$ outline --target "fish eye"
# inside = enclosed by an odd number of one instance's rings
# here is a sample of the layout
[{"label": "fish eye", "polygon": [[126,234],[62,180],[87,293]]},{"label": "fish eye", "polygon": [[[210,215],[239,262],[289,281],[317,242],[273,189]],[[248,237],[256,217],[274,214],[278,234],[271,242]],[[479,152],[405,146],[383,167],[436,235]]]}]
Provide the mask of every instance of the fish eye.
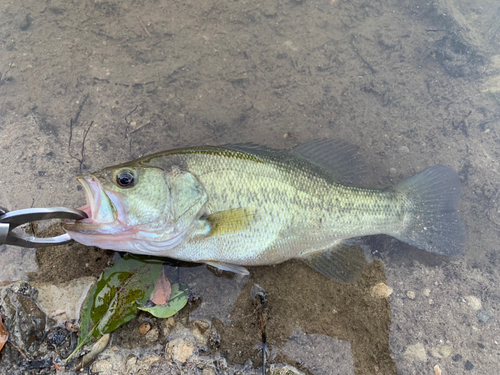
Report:
[{"label": "fish eye", "polygon": [[118,172],[115,176],[115,181],[118,186],[122,188],[129,188],[135,185],[137,181],[134,171],[127,169]]}]

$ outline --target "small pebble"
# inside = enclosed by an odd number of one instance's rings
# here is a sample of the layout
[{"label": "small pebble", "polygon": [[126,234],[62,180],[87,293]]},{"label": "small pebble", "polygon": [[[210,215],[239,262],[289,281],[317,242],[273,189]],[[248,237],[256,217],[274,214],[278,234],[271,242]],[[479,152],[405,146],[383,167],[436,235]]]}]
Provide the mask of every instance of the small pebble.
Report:
[{"label": "small pebble", "polygon": [[146,336],[146,340],[148,343],[152,343],[157,341],[159,337],[159,333],[158,329],[154,328],[147,332]]},{"label": "small pebble", "polygon": [[210,324],[209,322],[201,320],[196,320],[193,322],[195,326],[199,329],[201,333],[203,333],[209,329],[211,325]]},{"label": "small pebble", "polygon": [[409,148],[406,146],[402,146],[399,148],[400,152],[404,153],[408,153],[409,152]]},{"label": "small pebble", "polygon": [[482,305],[481,301],[478,297],[472,296],[466,296],[464,298],[467,303],[472,309],[477,311],[482,309]]},{"label": "small pebble", "polygon": [[425,297],[429,297],[431,292],[432,291],[428,288],[426,288],[423,290],[423,294]]},{"label": "small pebble", "polygon": [[465,364],[465,370],[469,371],[473,369],[474,367],[474,366],[468,359]]},{"label": "small pebble", "polygon": [[142,322],[140,326],[139,327],[139,333],[142,335],[146,335],[151,329],[151,324],[148,322]]},{"label": "small pebble", "polygon": [[291,134],[288,132],[284,134],[284,137],[285,139],[290,138]]},{"label": "small pebble", "polygon": [[397,172],[398,171],[394,168],[390,168],[390,170],[389,171],[391,175],[395,175]]},{"label": "small pebble", "polygon": [[418,344],[408,346],[404,354],[406,360],[411,361],[425,362],[427,361],[427,357],[425,349],[422,343],[416,343]]},{"label": "small pebble", "polygon": [[413,291],[409,291],[406,293],[408,298],[413,300],[416,297],[414,292]]},{"label": "small pebble", "polygon": [[383,283],[379,283],[372,287],[371,294],[371,296],[375,298],[387,298],[392,294],[393,290],[393,288],[387,286],[387,285]]},{"label": "small pebble", "polygon": [[434,348],[430,350],[430,354],[435,358],[440,358],[438,359],[446,358],[450,357],[454,352],[454,348],[451,346],[447,345],[443,345]]},{"label": "small pebble", "polygon": [[435,375],[440,375],[442,374],[441,370],[438,365],[435,365],[434,367],[434,371]]}]

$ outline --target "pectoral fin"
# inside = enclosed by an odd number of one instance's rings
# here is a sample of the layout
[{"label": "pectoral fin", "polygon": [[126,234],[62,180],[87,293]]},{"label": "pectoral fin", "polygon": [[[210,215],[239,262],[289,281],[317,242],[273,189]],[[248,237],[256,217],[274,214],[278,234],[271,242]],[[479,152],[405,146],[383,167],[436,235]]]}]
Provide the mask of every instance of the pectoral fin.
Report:
[{"label": "pectoral fin", "polygon": [[358,245],[352,246],[340,244],[339,245],[330,250],[311,254],[301,259],[307,264],[325,276],[341,283],[347,284],[354,283],[362,276],[364,269],[368,264],[365,258],[364,251]]},{"label": "pectoral fin", "polygon": [[255,211],[252,209],[233,209],[224,211],[216,212],[207,216],[204,220],[210,225],[210,231],[207,236],[212,236],[225,234],[246,229],[254,219],[254,215]]}]

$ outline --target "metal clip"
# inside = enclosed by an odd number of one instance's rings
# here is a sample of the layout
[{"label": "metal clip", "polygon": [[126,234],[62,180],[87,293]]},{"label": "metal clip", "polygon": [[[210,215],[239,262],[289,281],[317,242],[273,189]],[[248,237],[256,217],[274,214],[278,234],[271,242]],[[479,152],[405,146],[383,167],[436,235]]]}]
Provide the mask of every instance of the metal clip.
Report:
[{"label": "metal clip", "polygon": [[68,243],[72,241],[71,237],[67,234],[60,235],[55,237],[44,238],[40,238],[33,236],[22,236],[12,232],[15,228],[21,225],[36,221],[54,219],[67,219],[78,220],[87,218],[86,213],[82,211],[63,207],[45,208],[33,208],[10,211],[4,208],[0,207],[0,244],[5,244],[24,247],[36,248],[60,245]]}]

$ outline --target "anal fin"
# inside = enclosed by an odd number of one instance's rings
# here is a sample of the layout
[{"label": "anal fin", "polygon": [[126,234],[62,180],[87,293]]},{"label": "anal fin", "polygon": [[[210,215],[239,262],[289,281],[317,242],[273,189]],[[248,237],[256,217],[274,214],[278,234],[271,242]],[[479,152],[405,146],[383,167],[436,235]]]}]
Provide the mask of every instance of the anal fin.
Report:
[{"label": "anal fin", "polygon": [[227,263],[212,261],[205,261],[206,264],[216,268],[220,270],[227,271],[237,274],[244,275],[250,275],[249,271],[245,268],[241,266],[236,265]]},{"label": "anal fin", "polygon": [[365,258],[364,252],[361,246],[340,244],[329,250],[315,253],[314,253],[301,258],[304,262],[328,278],[339,282],[345,284],[355,283],[362,275],[365,268],[368,264]]}]

